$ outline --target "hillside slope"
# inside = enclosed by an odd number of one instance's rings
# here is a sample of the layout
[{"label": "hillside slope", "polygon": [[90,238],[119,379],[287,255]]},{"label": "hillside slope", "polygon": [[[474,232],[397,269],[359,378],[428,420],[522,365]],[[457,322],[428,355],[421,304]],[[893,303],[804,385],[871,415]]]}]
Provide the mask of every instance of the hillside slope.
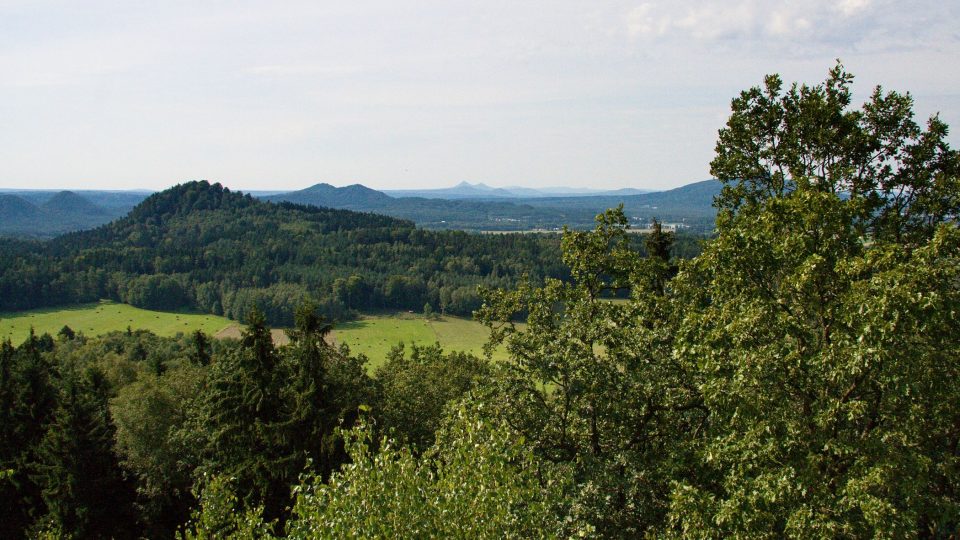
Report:
[{"label": "hillside slope", "polygon": [[421,311],[425,303],[451,314],[467,315],[479,307],[478,286],[501,287],[517,283],[525,273],[533,279],[564,275],[558,252],[559,240],[556,236],[524,235],[494,236],[417,229],[412,222],[382,215],[288,203],[270,203],[205,182],[189,182],[148,197],[125,217],[92,230],[66,234],[44,243],[0,241],[0,250],[11,255],[0,259],[0,312],[109,299],[151,309],[189,308],[242,320],[255,304],[277,325],[291,325],[294,307],[309,297],[331,318],[348,318],[354,310],[399,309]]}]

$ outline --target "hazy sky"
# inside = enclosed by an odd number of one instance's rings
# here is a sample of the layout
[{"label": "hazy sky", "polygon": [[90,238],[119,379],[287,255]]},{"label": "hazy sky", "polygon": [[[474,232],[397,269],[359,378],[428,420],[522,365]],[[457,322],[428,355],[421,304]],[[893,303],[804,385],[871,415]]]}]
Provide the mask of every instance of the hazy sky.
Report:
[{"label": "hazy sky", "polygon": [[659,1],[337,1],[274,2],[212,1],[0,1],[0,188],[160,189],[185,180],[207,178],[237,189],[298,189],[322,181],[338,185],[360,183],[377,188],[445,187],[464,180],[495,185],[667,188],[707,178],[718,128],[725,122],[731,98],[742,89],[759,84],[766,73],[780,72],[787,81],[821,82],[838,56],[857,77],[855,87],[860,100],[876,85],[913,93],[920,121],[936,111],[952,128],[951,145],[960,146],[960,3],[956,0]]}]

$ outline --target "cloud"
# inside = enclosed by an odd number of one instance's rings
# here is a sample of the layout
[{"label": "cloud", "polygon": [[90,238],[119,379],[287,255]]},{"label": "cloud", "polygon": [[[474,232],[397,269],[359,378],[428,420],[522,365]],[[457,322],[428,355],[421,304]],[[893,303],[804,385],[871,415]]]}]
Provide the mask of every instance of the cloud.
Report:
[{"label": "cloud", "polygon": [[945,40],[956,42],[958,36],[945,21],[955,20],[948,7],[930,1],[926,6],[914,6],[890,1],[879,4],[871,0],[814,0],[774,2],[759,0],[708,1],[679,0],[642,3],[626,11],[625,22],[626,33],[632,40],[648,43],[686,41],[707,45],[729,43],[774,52],[821,52],[828,50],[841,54],[847,51],[883,48],[883,43],[893,41],[899,46],[906,44],[925,45],[929,43],[941,43]]},{"label": "cloud", "polygon": [[262,65],[249,67],[243,70],[245,73],[260,76],[314,76],[336,77],[353,75],[363,72],[364,68],[358,65],[315,65],[293,64],[277,64],[273,65]]},{"label": "cloud", "polygon": [[268,177],[292,189],[317,176],[387,185],[402,180],[408,187],[441,186],[463,176],[504,184],[600,183],[607,187],[668,187],[706,176],[717,130],[726,116],[730,97],[777,71],[788,81],[819,82],[838,56],[858,78],[856,87],[867,93],[874,84],[914,93],[920,118],[939,110],[950,125],[960,123],[959,3],[939,0],[727,0],[533,0],[529,2],[453,0],[324,2],[247,0],[239,2],[118,2],[107,0],[67,3],[56,0],[0,0],[0,114],[7,129],[0,131],[0,183],[56,187],[83,177],[118,188],[132,176],[160,189],[175,179],[202,177],[228,179],[254,187]]},{"label": "cloud", "polygon": [[836,9],[844,16],[847,17],[854,15],[867,9],[871,5],[871,0],[841,0],[835,4]]}]

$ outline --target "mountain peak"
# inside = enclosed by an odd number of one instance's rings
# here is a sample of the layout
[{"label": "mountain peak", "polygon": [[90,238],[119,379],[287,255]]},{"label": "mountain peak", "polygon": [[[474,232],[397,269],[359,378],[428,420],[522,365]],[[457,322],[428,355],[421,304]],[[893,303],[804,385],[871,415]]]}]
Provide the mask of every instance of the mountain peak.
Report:
[{"label": "mountain peak", "polygon": [[13,194],[0,193],[0,223],[10,220],[31,219],[36,217],[40,211],[36,206],[25,199]]},{"label": "mountain peak", "polygon": [[162,219],[171,215],[187,213],[197,210],[210,210],[225,207],[243,207],[256,202],[251,196],[246,196],[239,192],[232,192],[218,183],[210,184],[206,179],[179,184],[168,189],[151,195],[133,209],[129,215],[129,219],[140,220],[154,217]]},{"label": "mountain peak", "polygon": [[43,204],[41,208],[48,212],[54,212],[60,214],[74,214],[97,215],[106,213],[102,208],[96,205],[86,198],[71,191],[60,191]]},{"label": "mountain peak", "polygon": [[338,187],[325,183],[319,183],[302,190],[264,197],[264,200],[279,202],[284,201],[323,207],[354,209],[380,204],[390,200],[390,196],[361,184],[353,184],[343,187]]}]

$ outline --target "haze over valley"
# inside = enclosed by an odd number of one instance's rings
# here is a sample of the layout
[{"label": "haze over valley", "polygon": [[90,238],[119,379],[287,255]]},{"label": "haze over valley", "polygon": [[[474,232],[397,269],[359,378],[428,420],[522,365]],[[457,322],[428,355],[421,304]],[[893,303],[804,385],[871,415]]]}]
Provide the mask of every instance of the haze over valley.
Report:
[{"label": "haze over valley", "polygon": [[[714,212],[713,197],[719,193],[720,183],[710,180],[660,192],[624,189],[610,191],[554,188],[549,190],[491,188],[463,183],[448,189],[377,191],[358,184],[336,187],[323,183],[292,192],[253,192],[254,196],[266,201],[278,202],[283,201],[322,207],[378,213],[413,221],[419,226],[431,229],[453,229],[471,231],[509,231],[558,230],[565,226],[576,228],[591,228],[596,214],[622,203],[634,227],[645,228],[654,219],[669,223],[671,227],[702,233],[711,231]],[[0,190],[0,235],[28,238],[49,238],[62,233],[93,228],[123,216],[151,193],[144,191],[62,191]]]}]

